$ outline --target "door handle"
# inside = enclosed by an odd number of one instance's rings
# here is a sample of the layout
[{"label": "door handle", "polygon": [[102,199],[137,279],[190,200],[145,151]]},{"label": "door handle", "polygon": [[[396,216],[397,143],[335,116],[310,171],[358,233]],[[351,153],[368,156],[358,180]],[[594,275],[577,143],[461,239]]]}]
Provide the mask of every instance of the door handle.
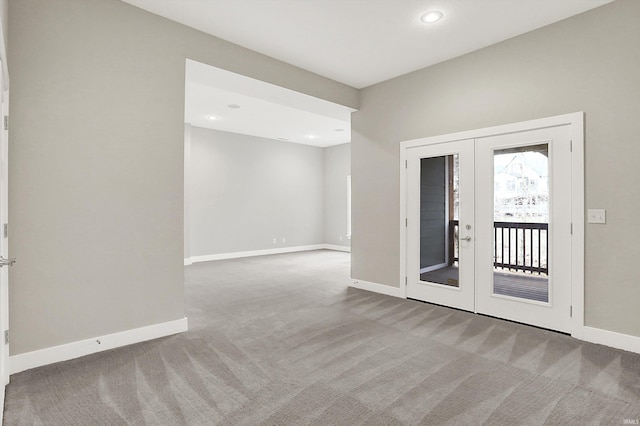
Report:
[{"label": "door handle", "polygon": [[7,266],[12,266],[16,263],[16,259],[14,258],[12,258],[6,259],[0,256],[0,267]]},{"label": "door handle", "polygon": [[469,242],[473,239],[469,236],[466,236],[468,237],[464,237],[460,239],[468,242]]}]

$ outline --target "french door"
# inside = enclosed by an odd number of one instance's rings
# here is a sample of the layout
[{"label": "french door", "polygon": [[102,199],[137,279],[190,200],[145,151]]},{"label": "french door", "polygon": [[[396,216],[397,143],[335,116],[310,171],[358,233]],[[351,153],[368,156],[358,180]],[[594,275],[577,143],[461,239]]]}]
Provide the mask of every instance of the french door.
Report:
[{"label": "french door", "polygon": [[561,125],[552,127],[411,147],[406,150],[407,219],[406,224],[407,264],[407,297],[566,332],[570,331],[571,281],[571,125]]},{"label": "french door", "polygon": [[407,188],[408,192],[407,227],[408,242],[407,275],[407,297],[472,311],[475,305],[474,238],[475,225],[474,202],[474,139],[410,148],[407,160]]}]

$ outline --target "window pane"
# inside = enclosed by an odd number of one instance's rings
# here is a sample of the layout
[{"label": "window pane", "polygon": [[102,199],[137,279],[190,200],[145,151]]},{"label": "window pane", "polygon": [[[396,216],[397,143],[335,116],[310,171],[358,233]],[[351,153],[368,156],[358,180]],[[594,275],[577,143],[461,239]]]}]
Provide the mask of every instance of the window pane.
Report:
[{"label": "window pane", "polygon": [[445,156],[425,158],[421,159],[420,237],[420,280],[450,286],[459,287],[459,281],[457,239],[459,199],[458,194],[458,154]]},{"label": "window pane", "polygon": [[494,150],[494,294],[509,296],[545,302],[549,301],[548,264],[549,182],[548,143],[531,146]]}]

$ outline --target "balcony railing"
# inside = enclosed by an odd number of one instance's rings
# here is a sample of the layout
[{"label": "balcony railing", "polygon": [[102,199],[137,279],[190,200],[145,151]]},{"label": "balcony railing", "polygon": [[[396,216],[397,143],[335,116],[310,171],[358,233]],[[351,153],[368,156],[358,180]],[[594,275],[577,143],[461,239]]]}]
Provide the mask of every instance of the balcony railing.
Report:
[{"label": "balcony railing", "polygon": [[[494,222],[494,268],[503,270],[528,272],[532,274],[548,275],[548,223],[498,222]],[[449,249],[452,262],[458,262],[458,230],[459,224],[457,220],[451,220],[449,228]]]}]

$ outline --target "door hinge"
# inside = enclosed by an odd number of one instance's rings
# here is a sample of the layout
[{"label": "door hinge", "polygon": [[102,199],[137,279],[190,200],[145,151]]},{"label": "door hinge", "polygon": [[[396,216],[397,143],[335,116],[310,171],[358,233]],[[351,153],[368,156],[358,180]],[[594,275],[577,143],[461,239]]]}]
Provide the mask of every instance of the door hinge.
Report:
[{"label": "door hinge", "polygon": [[405,160],[405,169],[408,169],[408,160]]},{"label": "door hinge", "polygon": [[5,330],[5,344],[9,344],[9,330]]},{"label": "door hinge", "polygon": [[405,218],[405,227],[408,227],[408,218]]},{"label": "door hinge", "polygon": [[9,124],[9,117],[5,115],[4,118],[4,130],[8,130]]},{"label": "door hinge", "polygon": [[571,222],[570,227],[570,234],[573,235],[573,225]]},{"label": "door hinge", "polygon": [[3,226],[3,234],[4,238],[8,238],[8,223],[5,223]]},{"label": "door hinge", "polygon": [[408,282],[408,278],[409,277],[405,276],[405,286],[407,286]]},{"label": "door hinge", "polygon": [[573,144],[572,142],[574,141],[570,140],[570,152],[574,151],[573,150]]},{"label": "door hinge", "polygon": [[570,317],[572,317],[572,306],[570,306]]}]

